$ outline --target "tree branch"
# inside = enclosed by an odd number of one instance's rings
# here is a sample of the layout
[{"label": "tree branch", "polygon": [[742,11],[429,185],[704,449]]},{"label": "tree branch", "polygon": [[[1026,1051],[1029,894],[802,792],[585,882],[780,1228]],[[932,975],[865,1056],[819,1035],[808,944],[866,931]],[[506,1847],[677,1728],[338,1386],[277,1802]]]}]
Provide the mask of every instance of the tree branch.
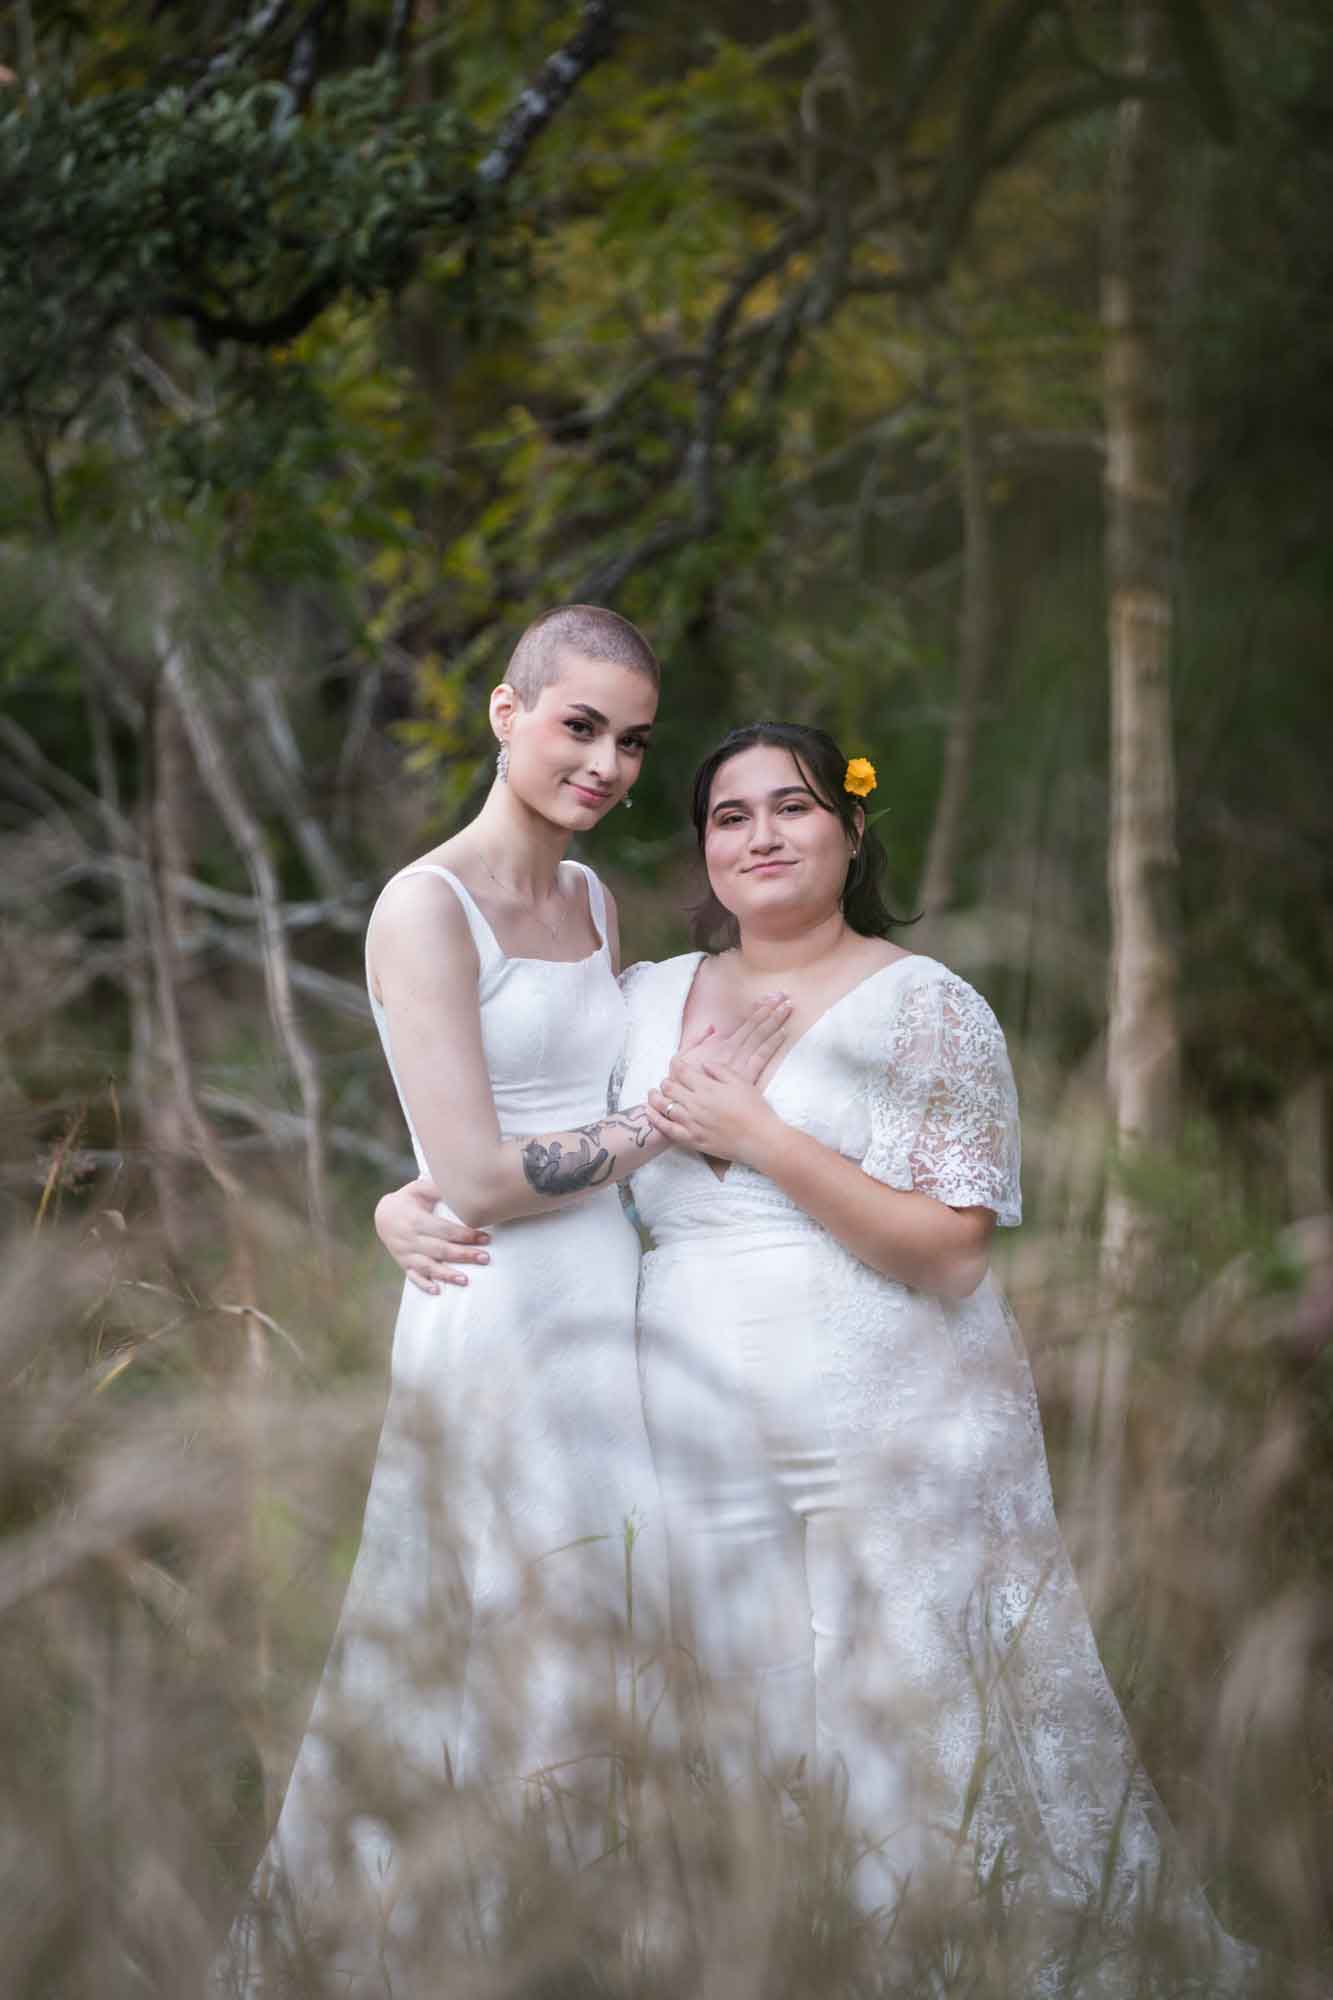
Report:
[{"label": "tree branch", "polygon": [[[288,958],[285,970],[290,989],[305,993],[309,998],[353,1019],[364,1021],[372,1018],[371,1007],[363,985],[336,976]],[[190,941],[193,948],[213,947],[227,958],[267,972],[268,962],[263,945],[253,935],[220,925],[204,925],[193,928]]]},{"label": "tree branch", "polygon": [[933,216],[922,264],[932,282],[943,274],[955,249],[963,240],[988,169],[988,134],[1025,42],[1039,15],[1051,10],[1055,0],[1009,0],[991,24],[971,67],[958,118],[952,154],[931,197]]},{"label": "tree branch", "polygon": [[[473,177],[435,210],[436,221],[465,225],[515,175],[535,141],[590,70],[610,54],[615,34],[615,0],[585,0],[581,25],[567,44],[551,55],[502,120]],[[257,346],[282,346],[293,340],[334,302],[346,285],[342,273],[332,271],[313,281],[284,307],[262,319],[253,319],[233,310],[215,310],[177,291],[160,300],[158,310],[168,316],[186,319],[206,346],[228,341]],[[398,281],[403,283],[416,269],[422,253],[421,244],[405,249]],[[286,0],[270,0],[260,12],[269,26]],[[225,61],[224,75],[241,57],[222,52],[209,71]]]},{"label": "tree branch", "polygon": [[315,1058],[303,1035],[293,1001],[291,971],[286,933],[279,916],[280,903],[276,873],[264,834],[238,786],[218,732],[196,684],[182,642],[162,620],[159,625],[158,642],[164,685],[180,716],[201,777],[245,863],[259,911],[259,933],[270,1014],[297,1081],[309,1128],[306,1156],[307,1189],[312,1223],[322,1233],[326,1226],[321,1139],[321,1087]]},{"label": "tree branch", "polygon": [[491,147],[478,165],[477,181],[489,192],[505,184],[515,173],[534,142],[589,71],[609,55],[615,40],[615,0],[584,0],[581,25],[567,44],[546,60],[533,83],[526,88],[500,124]]},{"label": "tree branch", "polygon": [[290,0],[262,0],[254,14],[207,64],[187,94],[187,103],[192,108],[254,54],[263,42],[280,23],[290,4]]},{"label": "tree branch", "polygon": [[[307,1121],[298,1115],[273,1108],[237,1094],[205,1086],[201,1092],[202,1101],[214,1112],[249,1123],[271,1144],[276,1146],[302,1144],[307,1140]],[[417,1169],[411,1154],[385,1145],[353,1129],[335,1125],[327,1130],[327,1142],[336,1151],[368,1162],[395,1179],[415,1176]]]}]

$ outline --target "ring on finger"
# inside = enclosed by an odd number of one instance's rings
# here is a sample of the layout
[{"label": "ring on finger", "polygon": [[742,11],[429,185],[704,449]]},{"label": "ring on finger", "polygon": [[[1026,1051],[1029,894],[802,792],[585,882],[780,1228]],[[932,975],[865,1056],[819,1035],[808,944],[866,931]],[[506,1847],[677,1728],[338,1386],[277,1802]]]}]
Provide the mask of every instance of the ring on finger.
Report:
[{"label": "ring on finger", "polygon": [[674,1117],[676,1106],[673,1100],[667,1099],[665,1102],[664,1115],[669,1119]]}]

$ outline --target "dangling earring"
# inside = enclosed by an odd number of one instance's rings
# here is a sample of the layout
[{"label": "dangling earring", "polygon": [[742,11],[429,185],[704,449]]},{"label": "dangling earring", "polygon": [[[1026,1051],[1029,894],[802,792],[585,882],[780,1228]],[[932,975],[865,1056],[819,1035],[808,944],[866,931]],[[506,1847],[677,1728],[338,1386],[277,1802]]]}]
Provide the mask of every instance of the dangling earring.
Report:
[{"label": "dangling earring", "polygon": [[624,797],[623,804],[626,810],[632,807],[632,797],[628,794]]},{"label": "dangling earring", "polygon": [[501,744],[496,759],[496,777],[498,782],[507,783],[509,760],[509,750],[507,744]]}]

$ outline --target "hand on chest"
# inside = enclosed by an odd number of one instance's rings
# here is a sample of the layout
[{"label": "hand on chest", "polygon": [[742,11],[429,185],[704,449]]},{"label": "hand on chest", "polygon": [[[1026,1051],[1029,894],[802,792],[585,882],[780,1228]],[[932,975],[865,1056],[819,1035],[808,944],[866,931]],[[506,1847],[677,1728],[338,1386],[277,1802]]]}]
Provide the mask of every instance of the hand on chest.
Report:
[{"label": "hand on chest", "polygon": [[681,1026],[681,1044],[692,1043],[710,1027],[717,1036],[727,1036],[742,1023],[760,1000],[778,991],[785,995],[790,1005],[783,1047],[774,1058],[773,1070],[808,1032],[886,965],[909,954],[894,952],[890,959],[875,955],[827,963],[810,969],[774,974],[764,981],[745,976],[726,953],[702,963],[689,991]]}]

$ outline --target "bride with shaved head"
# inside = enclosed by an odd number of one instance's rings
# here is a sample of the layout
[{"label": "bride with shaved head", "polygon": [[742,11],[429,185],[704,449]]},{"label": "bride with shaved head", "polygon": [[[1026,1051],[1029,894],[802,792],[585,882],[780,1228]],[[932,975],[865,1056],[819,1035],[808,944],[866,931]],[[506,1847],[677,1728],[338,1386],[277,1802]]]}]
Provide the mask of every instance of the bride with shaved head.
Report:
[{"label": "bride with shaved head", "polygon": [[[565,858],[568,844],[628,801],[644,760],[658,702],[659,664],[638,629],[610,610],[574,604],[550,611],[525,631],[489,704],[498,750],[495,780],[476,819],[390,879],[372,911],[365,954],[371,1006],[419,1162],[471,1285],[407,1284],[394,1333],[389,1402],[342,1620],[248,1915],[233,1936],[245,1991],[265,1993],[265,1942],[288,1954],[296,1938],[321,1931],[353,1991],[383,1991],[382,1955],[428,1916],[439,1885],[415,1873],[435,1806],[454,1787],[477,1784],[517,1818],[542,1814],[587,1857],[620,1807],[623,1772],[614,1714],[651,1694],[646,1678],[665,1641],[666,1561],[661,1507],[643,1420],[633,1334],[639,1246],[616,1184],[666,1148],[642,1102],[608,1110],[608,1078],[626,1037],[615,904],[592,869]],[[756,1079],[782,1038],[782,1006],[756,1004],[719,1053]],[[356,1745],[387,1742],[390,1768],[366,1769]]]}]

